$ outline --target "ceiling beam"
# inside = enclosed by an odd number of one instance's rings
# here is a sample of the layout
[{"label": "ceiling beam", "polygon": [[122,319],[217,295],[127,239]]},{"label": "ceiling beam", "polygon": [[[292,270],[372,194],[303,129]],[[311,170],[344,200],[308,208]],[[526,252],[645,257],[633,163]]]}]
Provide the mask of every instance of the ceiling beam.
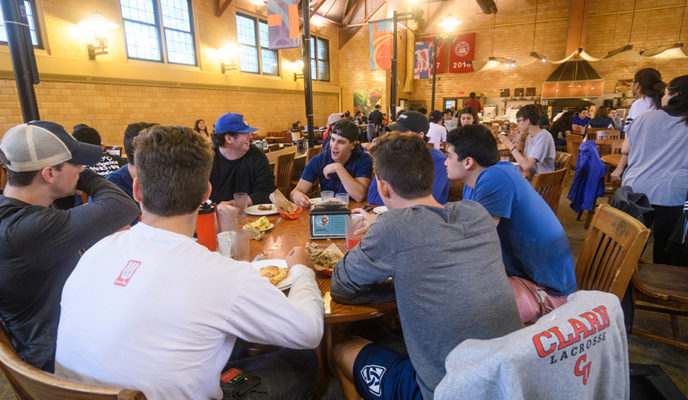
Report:
[{"label": "ceiling beam", "polygon": [[[345,30],[344,27],[341,31],[339,45],[339,49],[343,48],[344,45],[360,30],[361,26],[357,26],[352,29]],[[379,6],[369,15],[365,17],[362,21],[357,23],[363,24],[367,23],[372,17],[374,15],[379,11],[381,7],[387,4],[387,0],[381,2]]]},{"label": "ceiling beam", "polygon": [[347,12],[345,16],[342,20],[342,24],[344,25],[348,25],[349,24],[354,13],[359,6],[363,0],[357,0]]},{"label": "ceiling beam", "polygon": [[431,17],[427,19],[427,24],[423,24],[422,27],[419,27],[419,31],[425,31],[426,26],[427,27],[432,27],[434,22],[438,19],[438,18],[447,8],[453,4],[452,2],[443,2],[443,3],[439,5]]},{"label": "ceiling beam", "polygon": [[[316,0],[318,1],[311,3],[315,5],[308,7],[312,7],[312,9],[310,12],[311,17],[316,14],[316,13],[322,6],[325,2],[327,0]],[[299,25],[299,30],[301,30],[303,26],[303,20],[304,19],[300,18]]]},{"label": "ceiling beam", "polygon": [[221,5],[221,0],[215,0],[215,9],[216,9],[215,13],[216,17],[221,17],[222,15],[228,7],[232,2],[232,0],[225,0]]}]

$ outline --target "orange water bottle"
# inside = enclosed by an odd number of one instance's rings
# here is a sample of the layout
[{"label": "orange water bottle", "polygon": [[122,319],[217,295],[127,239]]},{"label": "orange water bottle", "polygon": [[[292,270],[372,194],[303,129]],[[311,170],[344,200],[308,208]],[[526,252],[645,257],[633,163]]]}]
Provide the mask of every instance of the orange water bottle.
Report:
[{"label": "orange water bottle", "polygon": [[215,204],[210,202],[206,202],[201,205],[198,214],[196,229],[196,234],[198,243],[203,245],[211,251],[215,251],[217,245],[215,229]]}]

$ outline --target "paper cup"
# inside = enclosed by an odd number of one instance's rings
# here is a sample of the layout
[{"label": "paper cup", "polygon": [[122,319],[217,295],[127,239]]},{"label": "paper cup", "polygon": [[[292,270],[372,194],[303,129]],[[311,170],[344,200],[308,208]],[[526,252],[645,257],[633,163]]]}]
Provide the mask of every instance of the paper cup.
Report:
[{"label": "paper cup", "polygon": [[224,232],[217,233],[218,251],[222,256],[232,257],[232,242],[231,233],[228,231]]}]

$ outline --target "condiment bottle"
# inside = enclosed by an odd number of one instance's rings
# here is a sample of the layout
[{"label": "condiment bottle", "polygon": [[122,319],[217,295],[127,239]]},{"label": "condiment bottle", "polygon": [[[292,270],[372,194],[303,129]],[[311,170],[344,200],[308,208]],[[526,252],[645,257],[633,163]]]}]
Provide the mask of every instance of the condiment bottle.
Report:
[{"label": "condiment bottle", "polygon": [[196,234],[198,241],[198,243],[203,245],[211,251],[215,251],[217,245],[215,227],[215,204],[208,201],[203,203],[199,209],[196,227]]}]

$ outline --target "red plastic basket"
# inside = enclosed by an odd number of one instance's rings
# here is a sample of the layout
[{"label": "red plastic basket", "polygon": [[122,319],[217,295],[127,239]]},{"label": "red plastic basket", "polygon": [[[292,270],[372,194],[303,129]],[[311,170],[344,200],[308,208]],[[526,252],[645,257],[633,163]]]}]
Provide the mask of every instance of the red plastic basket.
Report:
[{"label": "red plastic basket", "polygon": [[286,213],[278,209],[279,214],[285,218],[294,220],[298,218],[302,212],[303,211],[302,207],[299,206],[296,212],[292,213]]}]

